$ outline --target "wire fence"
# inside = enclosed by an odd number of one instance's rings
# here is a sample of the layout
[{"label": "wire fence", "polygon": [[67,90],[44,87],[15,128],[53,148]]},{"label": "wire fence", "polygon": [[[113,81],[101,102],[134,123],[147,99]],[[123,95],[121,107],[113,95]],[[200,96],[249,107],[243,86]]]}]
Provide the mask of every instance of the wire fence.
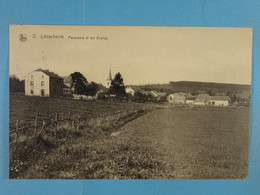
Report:
[{"label": "wire fence", "polygon": [[[17,119],[14,126],[10,126],[9,135],[10,148],[22,142],[26,142],[32,139],[36,140],[41,135],[48,132],[48,135],[53,136],[57,139],[57,131],[61,128],[65,128],[71,130],[78,130],[82,128],[92,126],[104,122],[104,120],[109,121],[119,120],[121,117],[125,117],[126,115],[140,111],[141,108],[136,108],[132,107],[132,108],[117,110],[113,112],[107,112],[90,116],[84,116],[73,114],[73,117],[71,112],[65,113],[55,113],[53,117],[46,117],[37,112],[33,119],[31,116],[30,120],[26,121]],[[163,106],[153,105],[145,105],[141,110],[149,110],[157,108]]]}]

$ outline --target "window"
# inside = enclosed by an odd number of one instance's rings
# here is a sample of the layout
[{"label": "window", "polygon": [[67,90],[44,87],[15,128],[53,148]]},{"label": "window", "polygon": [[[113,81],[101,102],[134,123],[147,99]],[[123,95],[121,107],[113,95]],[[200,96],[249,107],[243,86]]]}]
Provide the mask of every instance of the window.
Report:
[{"label": "window", "polygon": [[31,79],[33,79],[33,75],[31,75]]},{"label": "window", "polygon": [[34,82],[32,80],[30,83],[31,86],[34,86]]},{"label": "window", "polygon": [[31,96],[32,95],[34,94],[34,90],[32,88],[30,92],[31,92]]},{"label": "window", "polygon": [[42,80],[44,77],[44,75],[42,75]]},{"label": "window", "polygon": [[44,86],[44,81],[41,81],[41,86]]},{"label": "window", "polygon": [[44,96],[45,94],[44,89],[42,89],[41,92],[41,96]]}]

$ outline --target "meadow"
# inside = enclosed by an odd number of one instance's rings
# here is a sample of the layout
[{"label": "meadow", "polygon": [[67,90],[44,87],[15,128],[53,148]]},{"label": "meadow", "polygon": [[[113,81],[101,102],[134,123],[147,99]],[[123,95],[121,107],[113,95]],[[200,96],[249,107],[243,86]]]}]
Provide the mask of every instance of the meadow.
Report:
[{"label": "meadow", "polygon": [[[144,109],[148,105],[116,102],[88,102],[72,100],[24,97],[10,100],[10,117],[13,121],[17,117],[21,117],[25,120],[36,112],[45,111],[41,114],[46,117],[58,111],[62,112],[67,111],[78,112],[87,117],[91,117],[95,113],[106,112],[111,110],[135,108],[136,112],[128,112],[112,119],[103,118],[89,121],[78,130],[69,128],[65,125],[59,127],[56,138],[43,134],[36,141],[32,140],[25,144],[21,144],[16,150],[18,156],[10,161],[10,178],[33,179],[135,179],[189,179],[246,178],[248,165],[249,131],[249,121],[250,109],[243,107],[196,107],[192,108],[184,107],[170,107],[158,109],[156,108],[148,110]],[[22,112],[26,110],[25,114],[21,113],[14,114],[18,111]],[[29,109],[25,104],[32,105]],[[17,105],[17,99],[22,101]]]}]

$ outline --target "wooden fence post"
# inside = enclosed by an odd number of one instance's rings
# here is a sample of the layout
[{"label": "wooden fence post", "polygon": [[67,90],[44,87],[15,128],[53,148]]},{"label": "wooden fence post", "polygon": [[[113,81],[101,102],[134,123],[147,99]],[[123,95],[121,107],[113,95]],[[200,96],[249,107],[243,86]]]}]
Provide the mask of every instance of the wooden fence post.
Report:
[{"label": "wooden fence post", "polygon": [[26,141],[28,141],[28,135],[29,127],[29,123],[27,121],[27,127],[25,132],[26,136]]},{"label": "wooden fence post", "polygon": [[39,137],[44,130],[46,123],[43,119],[42,127],[38,135],[37,134],[37,139]]},{"label": "wooden fence post", "polygon": [[58,122],[58,114],[56,112],[55,117],[55,138],[57,136]]},{"label": "wooden fence post", "polygon": [[34,134],[35,139],[36,137],[37,130],[38,120],[38,114],[36,112],[35,122],[34,126],[35,124]]},{"label": "wooden fence post", "polygon": [[71,112],[69,110],[68,117],[68,129],[70,129],[70,120]]},{"label": "wooden fence post", "polygon": [[80,116],[78,114],[77,121],[77,130],[79,130],[80,120]]},{"label": "wooden fence post", "polygon": [[15,142],[18,143],[19,133],[18,135],[19,123],[19,119],[17,119],[16,124],[16,137]]}]

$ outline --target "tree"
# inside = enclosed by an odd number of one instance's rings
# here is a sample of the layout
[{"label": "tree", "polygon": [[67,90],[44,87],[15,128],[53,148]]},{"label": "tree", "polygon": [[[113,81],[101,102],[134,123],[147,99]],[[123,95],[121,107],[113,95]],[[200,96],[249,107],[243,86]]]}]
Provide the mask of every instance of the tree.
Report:
[{"label": "tree", "polygon": [[9,78],[9,91],[15,93],[24,93],[25,91],[25,84],[24,80],[19,80],[17,76],[15,75],[11,75]]},{"label": "tree", "polygon": [[213,94],[211,90],[208,90],[207,93],[209,96],[212,96]]},{"label": "tree", "polygon": [[97,95],[96,94],[99,88],[98,84],[94,83],[96,82],[91,82],[86,88],[86,95],[91,96]]},{"label": "tree", "polygon": [[234,94],[231,98],[231,103],[233,103],[237,101],[238,99],[236,95]]},{"label": "tree", "polygon": [[72,87],[74,87],[74,91],[76,94],[85,95],[87,90],[87,86],[88,82],[86,78],[79,72],[75,72],[70,75],[72,79]]},{"label": "tree", "polygon": [[134,100],[139,102],[143,102],[147,99],[145,99],[145,95],[144,94],[140,92],[136,92],[134,95]]},{"label": "tree", "polygon": [[127,96],[126,92],[125,91],[125,87],[123,82],[123,78],[119,72],[115,75],[115,76],[111,83],[111,85],[109,91],[110,94],[115,94],[117,98],[123,98]]},{"label": "tree", "polygon": [[228,95],[231,99],[232,95],[231,91],[227,91],[226,94],[227,97]]}]

